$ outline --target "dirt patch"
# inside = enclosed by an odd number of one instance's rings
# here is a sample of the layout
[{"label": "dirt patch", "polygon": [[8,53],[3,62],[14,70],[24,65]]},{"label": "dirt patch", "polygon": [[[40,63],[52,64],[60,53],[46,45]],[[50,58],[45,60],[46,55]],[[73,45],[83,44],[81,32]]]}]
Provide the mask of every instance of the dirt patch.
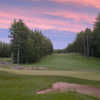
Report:
[{"label": "dirt patch", "polygon": [[48,70],[48,68],[44,67],[33,67],[29,66],[31,67],[19,66],[14,66],[13,69],[22,70]]},{"label": "dirt patch", "polygon": [[10,62],[0,62],[0,65],[5,65],[12,64]]},{"label": "dirt patch", "polygon": [[54,83],[51,88],[44,90],[38,91],[37,94],[43,94],[51,92],[59,92],[57,91],[61,92],[70,91],[74,91],[80,93],[89,95],[94,96],[100,98],[100,88],[98,88],[90,86],[84,85],[74,84],[63,82],[56,82],[58,83]]}]

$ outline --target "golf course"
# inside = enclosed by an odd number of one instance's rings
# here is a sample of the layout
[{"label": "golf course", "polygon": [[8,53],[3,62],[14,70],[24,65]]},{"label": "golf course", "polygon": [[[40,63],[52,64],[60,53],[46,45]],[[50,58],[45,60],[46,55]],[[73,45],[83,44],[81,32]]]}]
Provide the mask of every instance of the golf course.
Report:
[{"label": "golf course", "polygon": [[[47,89],[52,87],[53,84],[59,82],[63,82],[71,84],[76,84],[82,86],[87,86],[95,88],[100,88],[100,59],[98,58],[90,57],[86,58],[78,54],[53,54],[42,58],[40,61],[33,64],[25,64],[19,65],[11,64],[11,59],[9,58],[0,58],[0,63],[1,61],[0,68],[0,99],[3,100],[23,100],[21,99],[28,100],[51,100],[52,97],[52,100],[95,100],[100,100],[99,96],[94,95],[90,94],[90,95],[78,92],[74,90],[72,91],[63,91],[61,92],[57,90],[58,91],[54,91],[46,93],[41,94],[37,94],[38,91]],[[34,69],[34,67],[45,68],[43,69]],[[27,67],[33,67],[33,69],[24,69]],[[22,69],[18,69],[16,68],[20,66],[21,67],[22,66],[23,67]],[[99,95],[100,91],[98,94]]]},{"label": "golf course", "polygon": [[0,100],[100,100],[100,0],[0,0],[0,59]]}]

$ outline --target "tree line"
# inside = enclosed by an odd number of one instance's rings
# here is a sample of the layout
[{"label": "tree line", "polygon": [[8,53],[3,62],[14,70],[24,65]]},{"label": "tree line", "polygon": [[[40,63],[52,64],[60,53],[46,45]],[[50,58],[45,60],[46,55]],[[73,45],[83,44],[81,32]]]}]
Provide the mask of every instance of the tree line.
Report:
[{"label": "tree line", "polygon": [[69,46],[62,51],[66,53],[72,52],[79,53],[85,56],[89,56],[100,57],[100,13],[97,17],[95,22],[93,26],[93,30],[92,30],[88,28],[85,29],[85,31],[82,31],[78,33],[76,38],[74,42],[68,45]]},{"label": "tree line", "polygon": [[10,44],[2,42],[1,40],[0,42],[0,57],[10,57],[11,53],[11,48]]},{"label": "tree line", "polygon": [[[51,54],[53,51],[53,46],[51,42],[47,37],[43,36],[42,32],[38,30],[31,30],[26,26],[22,20],[17,20],[19,21],[14,20],[13,24],[11,25],[10,32],[11,43],[9,44],[1,42],[0,43],[0,57],[9,57],[11,55],[14,63],[32,63],[37,61],[41,59],[41,57]],[[88,57],[89,56],[100,57],[100,14],[98,14],[98,15],[95,22],[93,26],[93,30],[86,28],[85,30],[78,33],[76,38],[74,42],[68,45],[65,49],[61,50],[56,50],[53,52],[60,53],[79,53],[83,55]]]},{"label": "tree line", "polygon": [[22,20],[17,20],[19,21],[14,20],[14,21],[10,28],[10,33],[9,38],[11,38],[11,43],[8,43],[0,42],[0,57],[12,57],[13,63],[21,64],[28,63],[33,63],[40,60],[41,58],[41,57],[51,54],[53,51],[53,46],[51,42],[47,37],[43,36],[42,32],[38,30],[34,30],[34,31],[29,29],[24,23]]}]

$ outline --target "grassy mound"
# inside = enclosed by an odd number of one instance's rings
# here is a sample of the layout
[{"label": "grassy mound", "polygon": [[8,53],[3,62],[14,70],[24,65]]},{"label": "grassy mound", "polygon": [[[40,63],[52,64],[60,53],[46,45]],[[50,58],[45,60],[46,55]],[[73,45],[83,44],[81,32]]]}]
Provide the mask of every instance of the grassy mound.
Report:
[{"label": "grassy mound", "polygon": [[54,93],[50,94],[38,95],[37,96],[36,91],[50,87],[51,87],[52,83],[59,81],[63,81],[72,83],[85,84],[99,86],[100,82],[100,81],[92,81],[72,78],[70,77],[62,77],[40,76],[24,75],[19,75],[13,74],[6,72],[0,72],[0,99],[3,100],[23,100],[21,99],[28,100],[52,100],[50,99],[55,100],[67,100],[65,99],[72,100],[100,100],[93,97],[92,97],[76,93]]}]

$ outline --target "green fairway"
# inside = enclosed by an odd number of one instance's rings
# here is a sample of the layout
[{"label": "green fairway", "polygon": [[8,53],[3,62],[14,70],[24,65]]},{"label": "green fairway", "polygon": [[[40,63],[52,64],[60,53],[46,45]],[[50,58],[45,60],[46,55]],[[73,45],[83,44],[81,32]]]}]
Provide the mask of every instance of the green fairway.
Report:
[{"label": "green fairway", "polygon": [[61,76],[68,77],[66,76],[73,77],[82,79],[95,80],[100,81],[100,72],[92,72],[78,71],[64,71],[56,70],[58,71],[46,70],[18,70],[10,69],[0,68],[0,71],[4,71],[9,72],[16,74],[23,75],[28,75],[43,76]]},{"label": "green fairway", "polygon": [[[100,80],[100,59],[98,58],[88,58],[75,54],[54,54],[43,58],[41,61],[31,65],[23,65],[26,67],[32,66],[35,67],[33,66],[39,67],[37,66],[42,67],[40,66],[46,67],[49,69],[47,70],[20,70],[21,71],[10,69],[4,69],[5,67],[4,68],[0,68],[1,71],[6,71],[18,74],[31,75],[42,75],[57,76],[66,76],[78,78],[82,79],[95,80]],[[6,59],[3,59],[3,61],[5,60],[6,62]],[[5,66],[9,66],[11,65],[7,65]],[[19,64],[18,66],[20,66]],[[23,66],[22,64],[21,66]]]},{"label": "green fairway", "polygon": [[55,93],[39,95],[36,94],[36,91],[43,89],[48,88],[52,85],[52,83],[61,81],[73,83],[84,84],[99,86],[100,82],[100,81],[92,81],[77,79],[68,77],[64,78],[66,77],[57,77],[51,76],[53,77],[47,76],[40,76],[24,75],[18,75],[0,71],[0,100],[23,100],[21,99],[28,100],[52,100],[50,99],[55,100],[67,100],[65,99],[72,100],[100,100],[93,97],[92,97],[76,93],[72,92],[66,93],[68,92],[64,93]]},{"label": "green fairway", "polygon": [[[52,84],[56,82],[63,82],[74,83],[78,84],[87,85],[91,86],[100,87],[100,59],[96,58],[86,58],[82,56],[74,54],[63,54],[57,55],[59,54],[54,54],[43,58],[41,61],[34,64],[28,65],[16,65],[18,66],[23,66],[28,67],[30,66],[43,67],[41,66],[46,67],[49,69],[47,70],[20,70],[12,69],[13,66],[16,66],[12,64],[4,65],[0,64],[0,100],[23,100],[21,99],[28,100],[52,100],[75,100],[100,100],[94,97],[89,96],[73,92],[55,93],[46,94],[38,95],[36,93],[37,91],[51,87]],[[11,61],[11,59],[5,58],[4,59],[0,59],[0,62],[7,62]],[[8,68],[6,67],[9,66]]]},{"label": "green fairway", "polygon": [[[88,71],[100,71],[100,59],[98,58],[94,58],[90,57],[88,58],[81,56],[77,54],[55,54],[45,57],[41,60],[39,60],[41,61],[34,64],[32,65],[35,66],[39,66],[48,67],[50,69],[54,69],[58,70],[56,69],[63,70],[73,70],[71,71],[75,70]],[[30,66],[32,66],[31,64]]]}]

